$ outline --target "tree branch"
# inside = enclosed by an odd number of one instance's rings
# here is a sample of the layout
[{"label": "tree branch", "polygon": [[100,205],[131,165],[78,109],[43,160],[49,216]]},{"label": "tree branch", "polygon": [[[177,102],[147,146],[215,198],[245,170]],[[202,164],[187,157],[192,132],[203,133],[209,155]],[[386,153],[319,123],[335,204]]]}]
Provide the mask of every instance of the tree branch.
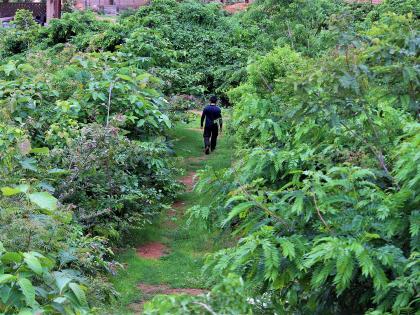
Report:
[{"label": "tree branch", "polygon": [[311,193],[313,199],[315,208],[317,212],[318,216],[322,222],[329,231],[330,227],[326,221],[324,219],[322,215],[319,207],[318,206],[318,205],[315,193],[313,191],[312,194]]},{"label": "tree branch", "polygon": [[204,303],[200,302],[192,302],[192,304],[196,304],[202,307],[207,310],[210,314],[215,315],[219,315],[214,311],[213,311],[211,307],[208,305]]},{"label": "tree branch", "polygon": [[280,222],[288,228],[289,228],[289,226],[287,222],[282,218],[280,217],[263,204],[258,201],[255,197],[248,193],[244,187],[242,186],[241,185],[240,189],[246,196],[254,202],[256,206],[263,210],[264,212],[270,216],[271,216]]},{"label": "tree branch", "polygon": [[107,113],[106,124],[106,128],[108,128],[109,124],[110,109],[111,105],[112,91],[114,86],[112,81],[110,84],[108,98]]}]

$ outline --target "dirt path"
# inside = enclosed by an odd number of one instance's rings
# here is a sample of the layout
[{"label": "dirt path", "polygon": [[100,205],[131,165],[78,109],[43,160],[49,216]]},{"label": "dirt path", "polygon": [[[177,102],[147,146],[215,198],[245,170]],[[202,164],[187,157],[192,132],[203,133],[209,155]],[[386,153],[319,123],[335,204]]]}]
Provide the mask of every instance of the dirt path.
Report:
[{"label": "dirt path", "polygon": [[120,304],[107,314],[118,315],[142,314],[144,304],[158,294],[182,294],[197,295],[206,293],[207,282],[201,271],[204,264],[206,255],[218,249],[222,245],[219,238],[215,238],[211,231],[196,223],[190,224],[185,214],[187,209],[198,204],[205,206],[212,199],[199,194],[193,189],[197,182],[197,171],[210,166],[216,170],[229,166],[231,159],[230,155],[232,144],[228,138],[221,137],[218,144],[218,150],[209,155],[204,155],[202,135],[198,132],[200,125],[200,111],[190,113],[196,117],[187,123],[180,123],[172,129],[172,136],[175,144],[176,164],[179,169],[183,169],[185,175],[178,180],[185,186],[184,191],[169,209],[164,209],[160,216],[142,230],[132,235],[132,244],[140,244],[133,248],[120,253],[116,259],[127,267],[113,278],[113,283],[120,294]]},{"label": "dirt path", "polygon": [[[137,247],[137,253],[139,257],[146,259],[160,259],[168,253],[170,249],[166,248],[168,247],[162,243],[158,242],[151,242],[149,243],[143,244]],[[178,215],[183,215],[186,205],[185,201],[181,200],[176,200],[168,212],[168,220]],[[186,188],[186,192],[192,192],[196,181],[196,172],[192,171],[178,181],[183,184]],[[175,228],[177,227],[176,223],[169,226]]]},{"label": "dirt path", "polygon": [[[144,304],[158,294],[170,295],[177,294],[197,295],[204,294],[208,291],[200,288],[173,288],[165,284],[153,284],[139,283],[138,287],[142,293],[142,298],[139,302],[130,304],[129,307],[135,314],[142,314]],[[152,259],[159,260],[170,252],[170,249],[165,244],[158,242],[150,242],[137,247],[136,251],[138,256],[143,259]],[[184,214],[186,206],[186,201],[181,199],[174,202],[171,209],[167,212],[167,219],[163,224],[163,228],[177,229],[180,226],[174,221],[170,220]],[[179,182],[184,185],[188,196],[188,194],[192,192],[196,181],[196,171],[189,171],[186,175],[179,179]],[[205,156],[201,157],[197,157],[185,158],[187,165],[191,162],[197,162],[205,160]]]}]

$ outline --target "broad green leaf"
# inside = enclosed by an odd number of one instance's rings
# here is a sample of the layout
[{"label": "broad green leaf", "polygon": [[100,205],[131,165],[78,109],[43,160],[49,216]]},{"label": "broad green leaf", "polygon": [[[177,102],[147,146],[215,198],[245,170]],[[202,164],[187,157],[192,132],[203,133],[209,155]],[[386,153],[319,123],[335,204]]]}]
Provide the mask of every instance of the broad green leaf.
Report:
[{"label": "broad green leaf", "polygon": [[32,284],[28,279],[24,278],[20,278],[19,280],[18,278],[18,284],[25,298],[25,301],[27,305],[32,307],[36,305],[35,296],[35,290]]},{"label": "broad green leaf", "polygon": [[6,64],[3,67],[3,71],[5,72],[6,76],[9,76],[12,72],[16,72],[16,67],[14,63],[10,62]]},{"label": "broad green leaf", "polygon": [[4,304],[6,304],[8,301],[10,297],[12,292],[12,288],[10,286],[6,286],[4,285],[0,287],[0,301]]},{"label": "broad green leaf", "polygon": [[134,79],[130,77],[130,76],[122,74],[117,74],[117,76],[121,79],[125,80],[126,81],[132,82],[133,80]]},{"label": "broad green leaf", "polygon": [[0,261],[5,264],[18,263],[20,263],[21,262],[23,258],[22,254],[21,254],[17,252],[7,252],[1,256]]},{"label": "broad green leaf", "polygon": [[72,279],[64,275],[57,272],[54,274],[56,275],[56,279],[55,279],[58,289],[59,287],[60,294],[63,294],[63,292],[66,287],[72,280]]},{"label": "broad green leaf", "polygon": [[16,276],[9,274],[3,274],[5,275],[0,275],[0,284],[2,284],[15,281],[16,280]]},{"label": "broad green leaf", "polygon": [[21,191],[19,192],[25,193],[29,190],[30,186],[27,184],[21,184],[15,187]]},{"label": "broad green leaf", "polygon": [[49,175],[50,174],[57,175],[67,174],[70,172],[67,170],[56,168],[55,168],[48,170]]},{"label": "broad green leaf", "polygon": [[55,303],[61,304],[65,304],[63,303],[67,302],[67,298],[65,297],[58,297],[53,300]]},{"label": "broad green leaf", "polygon": [[22,184],[13,188],[11,187],[2,187],[1,190],[4,196],[12,196],[21,193],[25,193],[29,190],[30,186],[26,184]]},{"label": "broad green leaf", "polygon": [[4,196],[11,196],[21,193],[21,192],[18,188],[6,187],[2,187],[0,190],[1,190]]},{"label": "broad green leaf", "polygon": [[29,64],[25,63],[26,64],[21,64],[17,67],[19,71],[30,73],[35,71],[34,67]]},{"label": "broad green leaf", "polygon": [[87,301],[86,298],[85,293],[82,288],[78,284],[74,283],[70,283],[69,286],[69,287],[75,295],[80,305],[85,306],[87,305]]},{"label": "broad green leaf", "polygon": [[57,209],[57,199],[47,192],[38,192],[30,194],[28,196],[31,202],[39,207],[39,208],[48,210],[52,211],[56,209]]},{"label": "broad green leaf", "polygon": [[49,153],[49,148],[47,147],[43,147],[39,148],[35,148],[31,149],[30,153],[32,153],[40,155],[48,155]]},{"label": "broad green leaf", "polygon": [[20,161],[19,162],[24,169],[32,170],[33,171],[37,171],[37,161],[35,159],[31,158],[27,158]]},{"label": "broad green leaf", "polygon": [[162,113],[161,118],[162,120],[165,124],[167,128],[171,128],[172,125],[170,120],[168,116],[163,114]]},{"label": "broad green leaf", "polygon": [[40,262],[37,257],[36,257],[30,253],[24,253],[24,260],[28,267],[37,274],[41,274],[43,270]]},{"label": "broad green leaf", "polygon": [[29,309],[23,309],[19,311],[18,315],[33,315],[37,313],[35,313]]}]

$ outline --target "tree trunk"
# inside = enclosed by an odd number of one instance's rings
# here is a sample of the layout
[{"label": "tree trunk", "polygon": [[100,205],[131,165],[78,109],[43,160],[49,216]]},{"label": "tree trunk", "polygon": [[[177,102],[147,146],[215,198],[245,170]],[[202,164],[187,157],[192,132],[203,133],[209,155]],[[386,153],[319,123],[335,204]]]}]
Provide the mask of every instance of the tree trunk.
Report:
[{"label": "tree trunk", "polygon": [[48,22],[52,19],[61,17],[61,0],[47,0],[47,4],[46,2],[47,8],[47,22]]}]

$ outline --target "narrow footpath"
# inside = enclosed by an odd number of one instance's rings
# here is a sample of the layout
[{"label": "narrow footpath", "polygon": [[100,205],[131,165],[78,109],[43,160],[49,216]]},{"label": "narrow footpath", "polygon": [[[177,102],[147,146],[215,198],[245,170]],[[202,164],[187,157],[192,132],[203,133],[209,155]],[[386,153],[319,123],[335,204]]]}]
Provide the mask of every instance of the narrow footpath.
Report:
[{"label": "narrow footpath", "polygon": [[193,189],[197,179],[196,172],[210,164],[215,170],[227,167],[231,164],[231,145],[229,137],[223,135],[219,138],[217,150],[208,156],[203,154],[202,145],[203,138],[199,126],[199,117],[197,112],[190,112],[190,123],[180,123],[172,130],[172,137],[175,141],[174,146],[178,167],[183,170],[183,176],[178,179],[186,189],[169,209],[165,209],[157,220],[140,232],[132,237],[133,249],[122,253],[116,259],[125,266],[124,270],[119,272],[112,280],[116,289],[120,295],[117,309],[112,310],[112,314],[141,314],[145,303],[158,294],[185,294],[196,295],[205,293],[208,289],[201,273],[204,262],[205,255],[214,251],[223,246],[221,240],[216,233],[209,232],[198,224],[188,225],[185,213],[186,209],[197,204],[205,205],[210,196],[203,196],[196,193]]}]

